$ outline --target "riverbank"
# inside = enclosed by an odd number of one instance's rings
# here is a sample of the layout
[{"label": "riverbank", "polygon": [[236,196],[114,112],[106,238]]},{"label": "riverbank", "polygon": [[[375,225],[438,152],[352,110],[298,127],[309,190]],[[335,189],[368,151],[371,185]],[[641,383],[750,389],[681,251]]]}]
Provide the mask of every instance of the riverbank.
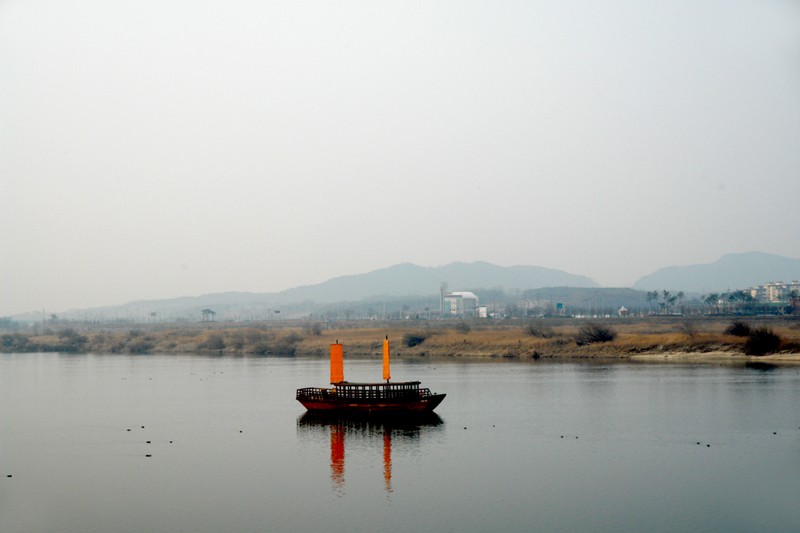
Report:
[{"label": "riverbank", "polygon": [[510,322],[461,321],[400,322],[373,324],[361,322],[338,323],[331,327],[319,323],[247,324],[173,324],[113,326],[94,325],[44,328],[42,332],[24,332],[6,333],[0,336],[0,352],[127,353],[277,355],[327,356],[330,343],[342,342],[346,356],[377,357],[381,355],[383,338],[388,335],[394,357],[449,357],[529,359],[621,359],[676,362],[729,360],[800,363],[800,319],[771,319],[754,321],[753,327],[767,327],[781,338],[773,353],[760,356],[745,356],[747,337],[726,333],[733,320],[724,318],[678,319],[651,317],[637,320],[609,319],[590,323],[613,332],[614,339],[603,342],[581,339],[579,335],[588,321],[563,319]]}]

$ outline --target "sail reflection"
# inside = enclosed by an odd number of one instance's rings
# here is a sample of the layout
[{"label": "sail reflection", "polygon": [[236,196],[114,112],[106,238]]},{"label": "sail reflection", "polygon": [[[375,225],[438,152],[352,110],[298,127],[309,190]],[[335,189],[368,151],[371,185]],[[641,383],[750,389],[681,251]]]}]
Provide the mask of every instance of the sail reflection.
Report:
[{"label": "sail reflection", "polygon": [[330,440],[330,461],[332,489],[339,494],[343,494],[345,485],[345,447],[348,440],[360,449],[373,450],[378,457],[382,448],[384,488],[388,495],[392,490],[392,440],[403,443],[404,448],[419,444],[426,434],[441,431],[443,424],[442,419],[434,413],[428,413],[392,418],[378,418],[347,414],[323,414],[316,412],[307,412],[297,420],[298,432],[319,441]]}]

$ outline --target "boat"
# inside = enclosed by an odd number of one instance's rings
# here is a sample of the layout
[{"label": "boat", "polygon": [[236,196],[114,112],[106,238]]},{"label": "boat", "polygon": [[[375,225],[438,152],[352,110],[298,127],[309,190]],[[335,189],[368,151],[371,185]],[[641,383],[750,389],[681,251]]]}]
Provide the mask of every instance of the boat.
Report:
[{"label": "boat", "polygon": [[446,395],[431,392],[429,388],[422,388],[420,381],[391,382],[389,363],[389,342],[387,337],[383,345],[383,382],[365,383],[351,383],[344,380],[343,365],[343,345],[337,342],[330,345],[331,367],[331,388],[319,388],[313,387],[297,389],[296,398],[309,412],[345,412],[367,414],[406,414],[432,412],[442,401]]}]

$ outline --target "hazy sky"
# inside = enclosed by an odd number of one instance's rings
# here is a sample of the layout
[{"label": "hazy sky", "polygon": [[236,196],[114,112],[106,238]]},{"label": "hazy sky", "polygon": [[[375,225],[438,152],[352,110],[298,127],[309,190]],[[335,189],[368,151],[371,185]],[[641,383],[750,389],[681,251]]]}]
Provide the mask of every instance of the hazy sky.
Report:
[{"label": "hazy sky", "polygon": [[663,266],[713,262],[725,253],[755,250],[800,258],[800,2],[760,0],[485,2],[46,1],[5,1],[0,9],[0,315],[44,309],[51,311],[225,291],[274,291],[408,262],[426,266],[482,260],[501,265],[538,265],[589,276],[605,286],[625,286]]}]

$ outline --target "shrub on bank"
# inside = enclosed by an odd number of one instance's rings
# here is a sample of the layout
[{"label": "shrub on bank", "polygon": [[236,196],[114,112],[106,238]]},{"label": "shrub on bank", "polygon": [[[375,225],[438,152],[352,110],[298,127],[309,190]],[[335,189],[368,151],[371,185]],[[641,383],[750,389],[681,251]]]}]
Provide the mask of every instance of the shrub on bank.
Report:
[{"label": "shrub on bank", "polygon": [[225,346],[235,351],[241,351],[245,345],[246,341],[246,333],[239,331],[235,331],[229,333],[226,337],[225,342]]},{"label": "shrub on bank", "polygon": [[781,343],[781,337],[768,327],[753,328],[745,342],[745,354],[750,355],[760,356],[776,352],[780,349]]},{"label": "shrub on bank", "polygon": [[526,325],[523,329],[525,333],[531,336],[539,338],[552,338],[554,335],[554,330],[540,321],[534,321]]},{"label": "shrub on bank", "polygon": [[747,337],[751,335],[751,327],[745,322],[737,320],[730,324],[725,330],[725,334],[730,335],[741,337]]},{"label": "shrub on bank", "polygon": [[305,332],[309,335],[314,335],[319,336],[322,332],[322,324],[315,322],[313,323],[308,323],[304,326]]},{"label": "shrub on bank", "polygon": [[218,333],[214,332],[209,335],[205,342],[201,343],[198,347],[202,349],[211,350],[220,350],[224,349],[225,345],[224,339],[222,335]]},{"label": "shrub on bank", "polygon": [[580,346],[596,343],[613,341],[617,335],[613,328],[594,322],[587,322],[586,324],[582,325],[575,337],[576,343]]},{"label": "shrub on bank", "polygon": [[245,332],[245,339],[247,343],[254,345],[267,341],[272,341],[274,337],[273,333],[256,328],[248,328]]},{"label": "shrub on bank", "polygon": [[410,332],[403,335],[403,344],[408,347],[413,347],[419,345],[427,339],[429,335],[424,332]]},{"label": "shrub on bank", "polygon": [[20,333],[16,332],[12,334],[5,334],[0,337],[0,345],[5,349],[2,351],[15,352],[21,352],[36,351],[36,343],[30,341],[28,337]]},{"label": "shrub on bank", "polygon": [[144,354],[148,353],[154,346],[154,342],[149,338],[145,336],[140,336],[128,342],[126,347],[128,352],[132,354]]},{"label": "shrub on bank", "polygon": [[[304,339],[297,331],[292,331],[285,335],[277,338],[270,333],[265,333],[256,340],[252,346],[252,353],[263,355],[294,355],[296,352],[296,345]],[[256,339],[255,333],[251,338]]]},{"label": "shrub on bank", "polygon": [[686,335],[692,340],[700,331],[698,318],[695,316],[687,316],[682,322],[679,326],[680,331]]},{"label": "shrub on bank", "polygon": [[455,327],[455,331],[461,334],[468,334],[471,330],[470,326],[464,321],[460,321]]},{"label": "shrub on bank", "polygon": [[57,335],[59,340],[59,343],[57,347],[58,351],[70,353],[78,353],[82,352],[84,346],[88,340],[86,336],[78,334],[73,328],[65,328],[58,331]]},{"label": "shrub on bank", "polygon": [[275,344],[275,351],[277,354],[288,355],[294,355],[296,351],[296,344],[302,341],[303,337],[299,333],[292,331],[287,335],[279,339]]}]

